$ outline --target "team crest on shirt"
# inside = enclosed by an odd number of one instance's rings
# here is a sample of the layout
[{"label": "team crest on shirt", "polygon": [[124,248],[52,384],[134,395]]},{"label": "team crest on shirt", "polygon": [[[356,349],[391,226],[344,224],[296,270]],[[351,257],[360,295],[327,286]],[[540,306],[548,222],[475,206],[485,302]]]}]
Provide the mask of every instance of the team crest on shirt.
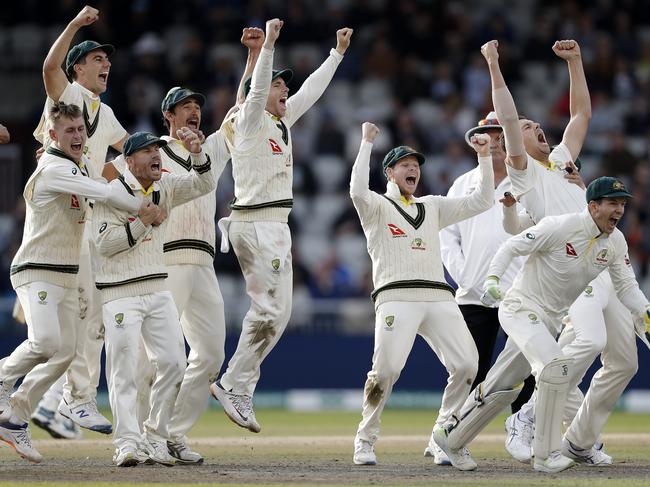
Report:
[{"label": "team crest on shirt", "polygon": [[123,322],[124,318],[124,313],[117,313],[115,316],[116,328],[123,328],[124,326]]},{"label": "team crest on shirt", "polygon": [[579,256],[578,255],[572,244],[569,242],[568,241],[565,245],[566,252],[566,256],[571,257],[577,258]]},{"label": "team crest on shirt", "polygon": [[394,315],[390,315],[385,317],[385,323],[386,325],[385,330],[393,331],[393,328],[395,318]]},{"label": "team crest on shirt", "polygon": [[273,270],[274,273],[279,273],[280,263],[281,263],[279,258],[275,258],[273,259],[272,259],[271,263]]},{"label": "team crest on shirt", "polygon": [[411,245],[411,249],[416,250],[426,250],[426,243],[419,237],[412,240]]},{"label": "team crest on shirt", "polygon": [[390,223],[386,225],[394,238],[405,237],[407,237],[407,234],[400,228],[397,225]]},{"label": "team crest on shirt", "polygon": [[608,253],[608,249],[605,248],[598,252],[598,253],[595,260],[595,264],[601,266],[606,266],[608,263],[608,259],[607,257]]},{"label": "team crest on shirt", "polygon": [[585,288],[584,295],[587,298],[592,298],[594,297],[593,292],[593,287],[590,285],[589,285]]},{"label": "team crest on shirt", "polygon": [[268,138],[271,148],[273,154],[282,154],[283,152],[281,147],[274,139]]},{"label": "team crest on shirt", "polygon": [[45,305],[46,304],[47,304],[46,298],[48,293],[45,291],[39,291],[37,294],[37,295],[39,299],[39,304]]},{"label": "team crest on shirt", "polygon": [[81,210],[81,207],[80,202],[77,196],[73,194],[71,194],[71,196],[70,209],[79,210]]},{"label": "team crest on shirt", "polygon": [[539,320],[536,314],[532,313],[531,313],[527,315],[529,319],[531,324],[539,324]]}]

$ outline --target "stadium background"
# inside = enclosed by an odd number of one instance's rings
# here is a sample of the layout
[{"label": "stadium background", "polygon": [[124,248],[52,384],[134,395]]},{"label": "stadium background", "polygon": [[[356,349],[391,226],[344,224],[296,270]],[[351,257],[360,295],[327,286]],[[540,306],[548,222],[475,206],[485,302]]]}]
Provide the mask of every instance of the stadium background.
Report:
[{"label": "stadium background", "polygon": [[[373,311],[369,297],[372,286],[365,240],[347,192],[350,168],[357,152],[362,121],[374,121],[383,131],[374,147],[371,189],[382,190],[384,183],[378,164],[385,152],[398,143],[412,145],[427,154],[419,194],[444,194],[456,177],[474,166],[474,156],[463,140],[463,133],[491,110],[489,74],[478,48],[489,39],[498,39],[502,69],[521,113],[542,123],[550,143],[558,143],[569,115],[567,66],[550,51],[555,39],[572,38],[579,41],[594,109],[590,129],[581,157],[584,182],[603,174],[620,176],[635,193],[621,226],[628,239],[631,257],[643,290],[650,296],[648,209],[650,110],[650,12],[643,1],[494,1],[336,0],[240,1],[236,0],[146,1],[101,0],[90,4],[100,10],[100,21],[80,31],[73,43],[89,38],[115,45],[107,93],[102,97],[130,133],[140,129],[164,134],[159,104],[169,87],[182,85],[207,94],[201,125],[206,135],[216,129],[233,101],[247,52],[239,43],[243,26],[262,26],[267,18],[278,17],[286,21],[276,48],[275,65],[294,68],[293,93],[335,44],[335,30],[346,25],[355,29],[350,49],[324,96],[293,129],[295,202],[290,221],[293,232],[295,281],[293,317],[284,336],[265,363],[255,402],[302,408],[337,406],[359,408],[361,391],[372,355]],[[4,6],[0,24],[0,122],[9,128],[13,141],[0,149],[0,354],[7,355],[25,337],[25,329],[10,319],[14,298],[7,270],[21,239],[24,208],[21,195],[23,185],[33,168],[36,143],[32,135],[43,107],[42,64],[49,46],[85,3],[68,0],[50,2],[25,0]],[[436,402],[437,395],[418,391],[442,391],[447,375],[425,343],[419,339],[396,388],[393,405],[420,406]],[[233,254],[218,254],[215,266],[225,302],[228,331],[227,356],[233,351],[248,303],[237,263]],[[650,376],[639,372],[622,404],[629,409],[650,409]],[[227,214],[233,187],[229,164],[220,180],[217,192],[219,217]],[[650,352],[640,349],[640,371],[650,366]],[[304,389],[324,389],[330,393],[305,393]]]}]

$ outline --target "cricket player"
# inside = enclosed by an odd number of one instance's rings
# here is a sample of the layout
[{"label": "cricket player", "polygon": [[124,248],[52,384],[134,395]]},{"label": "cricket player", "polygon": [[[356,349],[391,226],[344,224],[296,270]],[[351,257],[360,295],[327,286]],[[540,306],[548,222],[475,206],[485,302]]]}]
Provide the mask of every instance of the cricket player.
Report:
[{"label": "cricket player", "polygon": [[101,257],[101,266],[96,278],[96,286],[102,292],[107,360],[106,364],[111,407],[115,423],[114,443],[116,447],[114,461],[117,466],[134,466],[139,463],[140,429],[136,413],[137,390],[136,381],[139,344],[142,338],[150,362],[154,364],[156,375],[151,389],[150,414],[143,427],[144,447],[152,461],[166,465],[173,465],[176,459],[168,453],[169,428],[176,398],[185,370],[185,349],[177,309],[165,280],[168,276],[164,261],[164,244],[168,222],[167,216],[172,209],[210,192],[216,187],[209,157],[203,152],[198,135],[185,126],[176,133],[191,156],[192,170],[184,174],[166,173],[163,178],[159,148],[166,146],[167,142],[148,133],[138,132],[129,137],[124,146],[127,167],[123,175],[109,184],[135,196],[149,207],[157,206],[157,211],[147,211],[139,215],[102,204],[96,205],[93,226],[97,247]]},{"label": "cricket player", "polygon": [[[537,381],[535,405],[534,469],[545,472],[556,473],[572,466],[574,461],[560,453],[562,439],[561,426],[567,392],[570,386],[574,359],[566,355],[555,339],[561,328],[563,316],[589,283],[607,268],[617,296],[642,325],[644,331],[650,324],[650,304],[639,288],[627,254],[627,245],[623,235],[616,227],[622,216],[628,199],[632,196],[621,181],[610,177],[601,177],[591,183],[586,192],[588,207],[581,212],[543,218],[539,223],[504,243],[492,260],[485,286],[487,295],[496,300],[504,299],[498,311],[503,328],[521,351],[518,361],[523,357],[530,365]],[[505,295],[500,287],[500,279],[513,257],[523,255],[529,256],[511,288]],[[516,366],[502,370],[497,382],[507,387],[521,380],[529,372]],[[435,438],[439,445],[449,453],[460,440],[453,428],[449,434],[444,430]]]},{"label": "cricket player", "polygon": [[[566,435],[572,450],[565,450],[566,454],[575,460],[588,465],[609,465],[613,459],[603,451],[599,436],[618,399],[637,370],[635,330],[632,317],[616,295],[608,273],[604,272],[586,289],[569,310],[569,323],[559,340],[565,355],[574,358],[569,398],[564,418],[565,423],[569,425]],[[519,120],[514,103],[500,73],[496,40],[486,44],[483,51],[493,76],[493,96],[498,116],[507,117],[507,124],[502,117],[509,162],[508,170],[513,186],[513,192],[531,218],[519,220],[518,232],[547,215],[555,215],[581,211],[584,207],[584,189],[566,183],[559,169],[563,167],[575,173],[573,161],[577,158],[585,138],[591,114],[589,93],[582,66],[580,48],[574,40],[556,42],[552,49],[558,56],[567,61],[570,77],[570,98],[571,118],[560,144],[550,154],[542,130],[531,121]],[[519,413],[508,418],[506,448],[517,459],[525,462],[530,460],[533,413],[533,405],[530,401]],[[594,377],[584,401],[578,386],[592,362],[601,351],[602,368]],[[640,338],[645,338],[644,330],[639,330]]]},{"label": "cricket player", "polygon": [[[516,222],[504,223],[509,229],[538,222],[545,216],[579,212],[584,209],[584,190],[578,185],[569,183],[563,175],[562,168],[576,169],[573,162],[579,153],[586,134],[591,113],[589,95],[580,57],[579,47],[575,41],[559,41],[552,47],[558,56],[567,60],[571,80],[570,93],[571,118],[565,130],[562,142],[551,152],[539,124],[526,119],[519,120],[514,102],[499,68],[496,41],[490,41],[481,48],[491,74],[493,103],[505,135],[507,169],[515,195],[526,210],[526,215],[520,216],[506,210],[505,217]],[[509,337],[503,350],[488,373],[484,382],[475,388],[464,404],[456,424],[447,425],[449,449],[463,448],[504,408],[519,395],[520,381],[506,384],[511,377],[510,371],[517,370],[522,374],[530,373],[530,365],[522,355],[516,343]],[[531,447],[533,440],[533,418],[524,415],[523,410],[506,420],[506,448],[518,461],[529,462],[532,456]],[[599,449],[595,438],[583,455],[571,457],[588,464],[611,464],[611,459]],[[571,352],[564,349],[564,356],[573,358],[575,362],[569,370],[572,375],[569,380],[575,383],[567,389],[572,391],[583,376],[579,373],[581,366],[579,359]],[[552,470],[566,467],[563,457],[556,464],[552,457],[539,459],[536,455],[536,462],[541,464],[538,468]],[[630,313],[624,308],[617,316],[622,320]],[[485,293],[485,304],[496,302]],[[635,347],[633,329],[631,324],[631,346]],[[620,362],[625,370],[629,362],[629,358]],[[603,273],[598,278],[604,280],[608,274]],[[568,246],[566,252],[574,252]]]},{"label": "cricket player", "polygon": [[[78,313],[78,274],[87,199],[106,201],[115,206],[137,212],[140,207],[139,200],[104,183],[97,182],[89,178],[83,152],[86,140],[85,126],[80,108],[60,102],[52,106],[49,117],[49,136],[52,141],[40,159],[37,168],[27,182],[23,195],[26,202],[26,217],[22,243],[12,262],[10,273],[12,284],[23,308],[28,329],[28,337],[0,366],[0,438],[12,446],[20,456],[38,464],[42,459],[41,455],[33,448],[27,424],[36,402],[52,384],[68,367],[74,355],[77,329],[75,324]],[[14,383],[24,376],[21,386],[10,396]]]},{"label": "cricket player", "polygon": [[274,46],[284,22],[274,19],[267,22],[265,41],[251,80],[246,83],[246,100],[235,113],[226,120],[222,127],[232,158],[235,198],[231,204],[232,214],[218,223],[222,233],[222,251],[227,252],[231,243],[237,256],[246,282],[247,292],[251,299],[251,307],[244,318],[239,343],[222,377],[210,386],[211,393],[222,405],[226,414],[235,423],[255,433],[261,430],[253,409],[252,396],[259,378],[261,363],[278,341],[288,322],[291,310],[292,284],[291,237],[287,221],[293,203],[292,194],[293,161],[290,128],[321,96],[331,80],[349,45],[353,29],[344,28],[337,31],[337,44],[323,64],[309,76],[295,95],[288,97],[287,83],[293,74],[290,70],[272,71]]},{"label": "cricket player", "polygon": [[[417,334],[422,336],[445,366],[449,375],[436,423],[441,426],[458,411],[475,377],[478,364],[478,355],[475,344],[455,301],[453,289],[445,282],[440,253],[439,229],[488,210],[494,203],[493,171],[490,153],[490,138],[486,133],[472,136],[471,143],[478,155],[480,176],[474,190],[469,194],[454,198],[437,196],[413,197],[420,178],[420,165],[425,162],[424,156],[408,146],[397,147],[388,152],[383,161],[384,172],[388,180],[386,193],[382,195],[369,190],[369,163],[373,142],[379,131],[374,124],[363,123],[360,150],[352,170],[350,194],[368,242],[368,250],[372,260],[374,289],[372,296],[376,308],[375,345],[371,370],[365,383],[362,416],[355,439],[353,462],[358,465],[373,465],[377,462],[374,448],[379,432],[380,416],[405,363]],[[458,455],[470,457],[467,451]]]},{"label": "cricket player", "polygon": [[[87,136],[83,154],[89,159],[89,174],[94,178],[101,177],[109,146],[121,152],[124,141],[128,134],[116,118],[111,108],[100,101],[100,95],[106,91],[111,65],[109,57],[114,51],[114,46],[89,40],[80,43],[69,49],[73,38],[81,28],[95,23],[99,17],[99,10],[86,5],[66,27],[51,47],[43,66],[43,78],[47,95],[43,117],[34,135],[46,148],[49,144],[46,113],[53,103],[61,101],[81,107]],[[46,394],[33,415],[34,422],[55,436],[66,431],[61,429],[59,414],[71,419],[81,426],[102,433],[111,434],[112,424],[97,410],[95,397],[101,369],[101,351],[103,344],[100,299],[94,286],[91,265],[94,249],[89,245],[91,226],[88,224],[82,250],[79,275],[79,313],[76,352],[75,357],[66,375],[66,382],[62,389],[55,387]],[[86,217],[91,218],[90,208]],[[66,72],[61,68],[65,63]]]}]

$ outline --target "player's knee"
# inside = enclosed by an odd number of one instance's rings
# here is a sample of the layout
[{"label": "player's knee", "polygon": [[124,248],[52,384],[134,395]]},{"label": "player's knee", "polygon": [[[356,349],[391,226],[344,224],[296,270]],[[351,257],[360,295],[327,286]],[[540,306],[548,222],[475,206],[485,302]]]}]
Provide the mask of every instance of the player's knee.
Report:
[{"label": "player's knee", "polygon": [[631,353],[624,356],[619,357],[617,360],[608,365],[606,360],[604,366],[615,374],[621,377],[626,378],[630,378],[637,374],[638,368],[638,359],[636,354]]},{"label": "player's knee", "polygon": [[454,369],[450,370],[450,376],[457,377],[467,381],[471,385],[476,377],[478,369],[478,355],[474,356],[473,355],[468,358],[461,361],[455,365]]},{"label": "player's knee", "polygon": [[61,341],[59,335],[47,335],[31,342],[31,347],[33,352],[45,360],[48,360],[52,357],[58,352],[61,347]]},{"label": "player's knee", "polygon": [[607,339],[606,335],[595,334],[592,336],[584,337],[577,338],[574,342],[573,346],[582,350],[587,354],[595,356],[601,353],[605,347],[607,343]]}]

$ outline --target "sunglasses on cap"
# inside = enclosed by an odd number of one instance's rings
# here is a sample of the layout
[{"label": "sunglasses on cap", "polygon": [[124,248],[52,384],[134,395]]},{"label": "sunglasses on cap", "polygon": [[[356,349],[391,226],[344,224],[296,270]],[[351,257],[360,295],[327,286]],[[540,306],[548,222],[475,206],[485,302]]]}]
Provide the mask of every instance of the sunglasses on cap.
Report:
[{"label": "sunglasses on cap", "polygon": [[499,123],[497,119],[483,119],[478,122],[478,126],[480,127],[490,125],[499,125]]}]

